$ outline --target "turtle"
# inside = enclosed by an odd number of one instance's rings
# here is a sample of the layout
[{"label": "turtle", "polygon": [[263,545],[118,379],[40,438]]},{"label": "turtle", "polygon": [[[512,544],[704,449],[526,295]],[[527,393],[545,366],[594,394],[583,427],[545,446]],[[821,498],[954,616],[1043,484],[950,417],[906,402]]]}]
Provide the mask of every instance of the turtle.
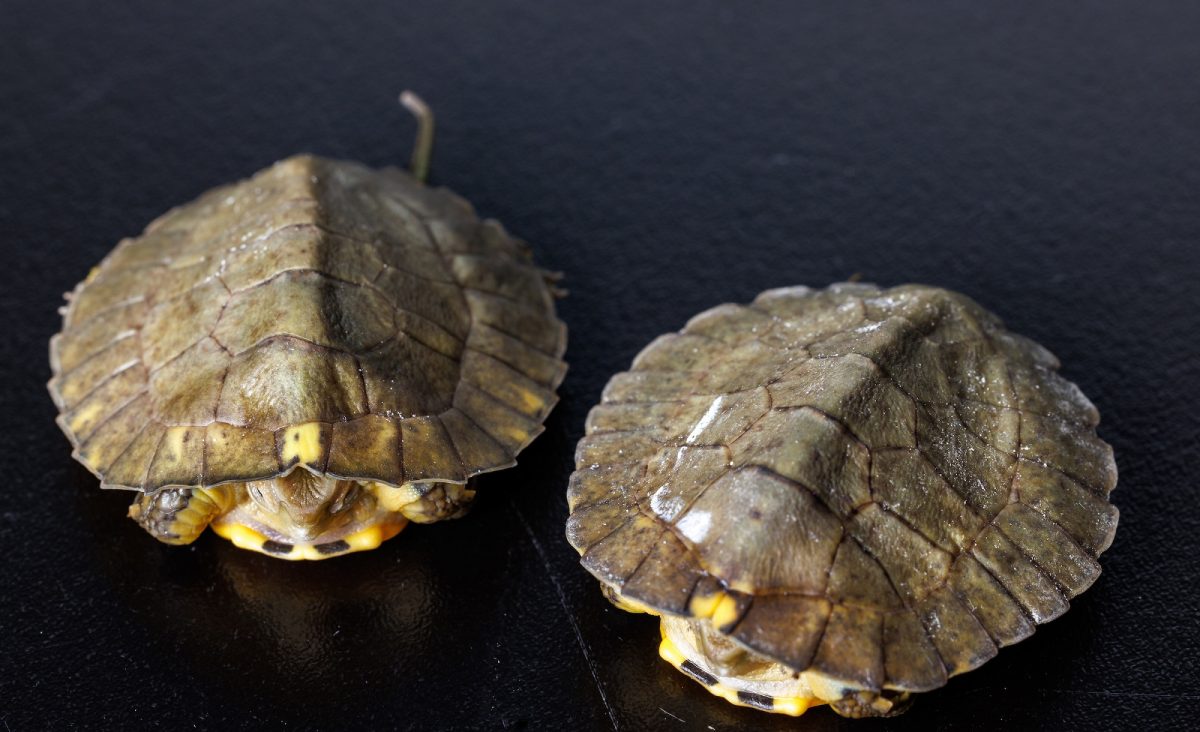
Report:
[{"label": "turtle", "polygon": [[408,91],[400,99],[419,120],[411,172],[301,154],[282,160],[244,180],[216,188],[158,217],[136,238],[125,238],[65,299],[62,330],[50,340],[51,394],[75,458],[99,478],[102,487],[136,491],[129,515],[154,537],[169,544],[190,544],[208,527],[240,547],[287,559],[319,559],[376,547],[411,522],[425,523],[461,516],[474,498],[474,476],[515,465],[515,456],[541,432],[565,372],[566,327],[555,315],[556,275],[534,266],[529,247],[491,219],[480,220],[469,203],[447,190],[425,185],[433,134],[432,112]]},{"label": "turtle", "polygon": [[1038,343],[1007,330],[999,318],[962,294],[921,284],[893,287],[846,282],[818,290],[800,286],[766,290],[747,305],[723,304],[693,317],[680,332],[660,336],[637,355],[630,369],[612,377],[586,421],[568,491],[567,537],[608,598],[622,609],[660,616],[662,659],[732,704],[796,716],[821,703],[846,717],[888,716],[905,710],[913,694],[942,687],[950,677],[972,670],[1068,609],[1068,600],[1092,585],[1101,571],[1096,558],[1112,544],[1119,512],[1107,497],[1118,481],[1112,448],[1096,436],[1099,413],[1077,386],[1058,375],[1059,361]]}]

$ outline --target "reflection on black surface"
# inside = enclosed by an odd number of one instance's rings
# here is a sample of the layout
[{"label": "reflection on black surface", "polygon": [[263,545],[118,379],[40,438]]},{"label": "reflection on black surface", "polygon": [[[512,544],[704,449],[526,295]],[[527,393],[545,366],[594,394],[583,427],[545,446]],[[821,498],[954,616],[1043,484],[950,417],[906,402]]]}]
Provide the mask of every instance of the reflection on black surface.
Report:
[{"label": "reflection on black surface", "polygon": [[129,610],[128,622],[144,624],[169,652],[181,653],[185,658],[162,658],[164,665],[190,668],[206,682],[224,686],[249,708],[262,701],[302,707],[335,693],[339,705],[349,705],[385,693],[419,702],[422,686],[437,684],[444,696],[473,664],[482,634],[488,634],[509,567],[510,551],[478,551],[480,541],[503,541],[501,520],[476,517],[429,526],[411,526],[378,549],[317,562],[284,562],[238,548],[208,532],[190,547],[167,547],[144,535],[133,522],[124,519],[119,505],[127,496],[98,495],[92,479],[91,495],[81,490],[80,509],[97,541],[97,563]]}]

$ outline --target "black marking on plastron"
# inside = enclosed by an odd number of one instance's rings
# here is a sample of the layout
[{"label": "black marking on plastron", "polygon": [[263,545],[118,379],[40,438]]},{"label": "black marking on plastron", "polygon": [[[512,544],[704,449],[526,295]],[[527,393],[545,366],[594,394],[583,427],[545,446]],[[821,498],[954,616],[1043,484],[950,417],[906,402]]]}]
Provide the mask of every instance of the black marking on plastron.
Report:
[{"label": "black marking on plastron", "polygon": [[685,660],[680,667],[681,671],[707,686],[711,686],[717,683],[717,678],[706,672],[696,664],[690,660]]},{"label": "black marking on plastron", "polygon": [[738,691],[737,694],[739,700],[747,705],[764,710],[769,711],[773,710],[773,697],[766,695],[743,691]]},{"label": "black marking on plastron", "polygon": [[329,555],[343,552],[348,550],[350,546],[345,540],[338,540],[332,542],[324,543],[315,545],[315,549],[322,555]]},{"label": "black marking on plastron", "polygon": [[263,551],[273,554],[288,554],[294,549],[293,545],[272,540],[268,540],[263,543],[262,547]]}]

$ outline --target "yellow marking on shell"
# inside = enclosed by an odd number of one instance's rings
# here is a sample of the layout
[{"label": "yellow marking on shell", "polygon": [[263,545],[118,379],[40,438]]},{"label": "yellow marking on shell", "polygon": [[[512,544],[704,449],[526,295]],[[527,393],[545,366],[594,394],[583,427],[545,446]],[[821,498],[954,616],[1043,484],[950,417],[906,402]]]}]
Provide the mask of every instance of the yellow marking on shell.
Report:
[{"label": "yellow marking on shell", "polygon": [[725,592],[718,592],[708,595],[694,595],[689,602],[689,613],[694,616],[700,618],[708,618],[712,617],[717,607],[726,596]]},{"label": "yellow marking on shell", "polygon": [[99,274],[101,270],[100,266],[96,266],[91,268],[89,272],[84,281],[85,284],[89,284],[94,281]]},{"label": "yellow marking on shell", "polygon": [[78,435],[88,424],[94,420],[105,407],[99,400],[94,400],[84,408],[71,415],[69,422],[69,426],[72,432]]},{"label": "yellow marking on shell", "polygon": [[731,624],[737,620],[739,614],[737,600],[725,592],[719,591],[709,595],[701,595],[693,596],[689,603],[689,613],[698,618],[709,618],[714,627],[720,628]]},{"label": "yellow marking on shell", "polygon": [[545,399],[537,393],[531,390],[520,388],[516,391],[522,403],[527,409],[534,410],[541,410],[545,405]]},{"label": "yellow marking on shell", "polygon": [[711,616],[711,622],[714,627],[719,629],[733,624],[738,618],[739,614],[737,602],[732,596],[724,595],[716,605]]},{"label": "yellow marking on shell", "polygon": [[321,443],[321,422],[309,422],[288,427],[285,431],[284,443],[281,449],[281,457],[285,465],[291,464],[293,460],[306,464],[314,464],[319,462],[323,454],[323,447]]},{"label": "yellow marking on shell", "polygon": [[[805,713],[810,707],[825,703],[822,699],[806,697],[784,697],[772,696],[773,707],[769,711],[792,716],[799,716]],[[692,676],[681,668],[688,659],[662,630],[662,640],[659,646],[659,656],[690,678]],[[717,680],[713,685],[701,684],[706,690],[730,703],[763,711],[768,711],[745,703],[739,698],[737,690]]]},{"label": "yellow marking on shell", "polygon": [[167,455],[171,456],[172,461],[177,461],[180,456],[184,454],[184,446],[183,437],[193,428],[190,426],[175,426],[167,429],[162,439],[162,443],[159,450],[161,454]]},{"label": "yellow marking on shell", "polygon": [[375,496],[380,507],[387,511],[398,512],[405,506],[421,498],[422,494],[413,483],[405,483],[398,487],[394,487],[379,483],[372,483],[369,488]]}]

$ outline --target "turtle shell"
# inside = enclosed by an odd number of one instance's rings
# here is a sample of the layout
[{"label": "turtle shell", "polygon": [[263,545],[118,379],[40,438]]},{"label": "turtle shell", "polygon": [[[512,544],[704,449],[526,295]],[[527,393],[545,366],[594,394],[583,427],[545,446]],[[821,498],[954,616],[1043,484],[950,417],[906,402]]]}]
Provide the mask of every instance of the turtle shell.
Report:
[{"label": "turtle shell", "polygon": [[713,627],[743,647],[798,671],[813,670],[856,689],[922,691],[943,685],[949,676],[972,669],[1065,611],[1070,598],[1087,588],[1101,572],[1096,559],[1112,542],[1119,512],[1107,499],[1118,480],[1111,448],[1095,436],[1099,413],[1077,387],[1056,374],[1060,362],[1038,344],[1007,331],[997,318],[963,295],[918,284],[887,289],[851,283],[817,291],[801,287],[766,291],[748,306],[725,304],[694,317],[681,332],[658,337],[637,356],[630,370],[613,377],[589,416],[570,485],[568,537],[588,569],[613,593],[660,614],[711,618]]},{"label": "turtle shell", "polygon": [[140,237],[125,240],[66,298],[63,331],[51,340],[52,394],[75,456],[106,485],[150,492],[169,486],[197,487],[278,477],[300,464],[317,474],[396,485],[425,481],[462,483],[472,475],[513,465],[515,455],[539,433],[564,374],[565,327],[556,317],[547,273],[532,265],[527,248],[492,220],[479,221],[469,204],[444,189],[430,189],[403,171],[300,155],[278,163],[247,180],[217,188],[153,221]]}]

